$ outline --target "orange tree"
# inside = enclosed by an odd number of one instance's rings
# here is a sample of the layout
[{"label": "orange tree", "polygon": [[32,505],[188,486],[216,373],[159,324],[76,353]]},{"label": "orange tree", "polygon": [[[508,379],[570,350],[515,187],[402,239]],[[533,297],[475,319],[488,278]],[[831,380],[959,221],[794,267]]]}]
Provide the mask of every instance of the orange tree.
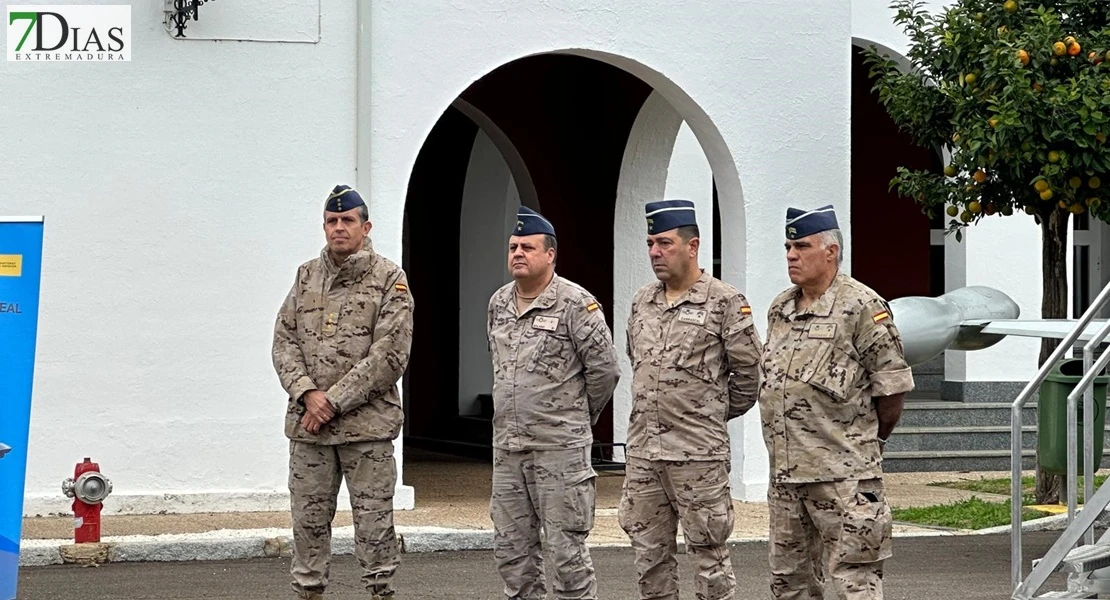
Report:
[{"label": "orange tree", "polygon": [[[901,195],[915,199],[931,217],[942,209],[951,218],[947,230],[961,240],[963,229],[988,218],[1015,216],[1034,219],[1042,229],[1042,318],[1067,317],[1066,243],[1070,215],[1086,213],[1105,222],[1110,216],[1110,196],[1103,198],[1102,181],[1110,182],[1110,61],[1110,0],[955,0],[942,13],[928,13],[920,0],[897,0],[892,5],[894,21],[909,36],[908,65],[901,65],[873,47],[864,52],[881,101],[896,124],[921,145],[947,151],[950,157],[943,174],[899,168],[890,185]],[[1047,477],[1038,469],[1036,500],[1053,503],[1059,499],[1059,478]],[[1045,339],[1039,354],[1042,365],[1058,342]]]}]

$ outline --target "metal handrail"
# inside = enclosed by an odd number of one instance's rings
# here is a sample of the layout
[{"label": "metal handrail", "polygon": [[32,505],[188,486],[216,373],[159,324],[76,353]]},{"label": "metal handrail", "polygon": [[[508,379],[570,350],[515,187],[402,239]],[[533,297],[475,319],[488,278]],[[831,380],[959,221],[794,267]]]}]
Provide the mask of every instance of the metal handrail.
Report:
[{"label": "metal handrail", "polygon": [[[1094,351],[1110,334],[1110,322],[1107,322],[1084,347],[1083,352],[1084,375],[1067,398],[1067,468],[1069,485],[1068,490],[1068,524],[1072,524],[1077,507],[1077,496],[1078,490],[1076,484],[1078,452],[1077,443],[1077,403],[1079,393],[1083,394],[1085,419],[1084,426],[1084,493],[1085,502],[1089,501],[1093,493],[1093,483],[1096,460],[1094,456],[1094,389],[1093,384],[1097,375],[1103,371],[1110,362],[1110,356],[1106,352],[1092,365]],[[1086,535],[1086,544],[1094,544],[1094,530],[1090,529]]]},{"label": "metal handrail", "polygon": [[1012,466],[1011,481],[1011,538],[1012,542],[1011,559],[1012,590],[1017,590],[1022,582],[1022,551],[1021,547],[1022,521],[1022,492],[1021,479],[1023,442],[1022,441],[1022,412],[1025,404],[1042,383],[1057,361],[1070,350],[1095,315],[1110,299],[1110,283],[1102,290],[1085,312],[1076,325],[1060,343],[1038,371],[1035,377],[1029,381],[1012,404],[1011,459]]}]

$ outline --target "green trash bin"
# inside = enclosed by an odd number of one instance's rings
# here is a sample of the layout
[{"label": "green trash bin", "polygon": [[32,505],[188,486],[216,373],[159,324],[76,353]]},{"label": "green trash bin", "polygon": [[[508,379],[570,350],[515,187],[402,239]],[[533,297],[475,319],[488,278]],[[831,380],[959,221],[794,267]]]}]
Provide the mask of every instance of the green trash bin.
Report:
[{"label": "green trash bin", "polygon": [[[1050,474],[1063,475],[1067,473],[1067,397],[1080,381],[1083,371],[1083,360],[1079,358],[1066,358],[1057,362],[1046,377],[1040,388],[1038,404],[1038,458],[1041,469]],[[1107,384],[1110,380],[1110,374],[1096,376],[1094,386],[1094,456],[1096,460],[1095,470],[1101,462],[1104,443],[1105,415],[1107,395]],[[1077,410],[1078,426],[1077,433],[1078,475],[1082,476],[1084,465],[1084,440],[1083,433],[1084,421],[1083,400],[1082,395],[1078,400]]]}]

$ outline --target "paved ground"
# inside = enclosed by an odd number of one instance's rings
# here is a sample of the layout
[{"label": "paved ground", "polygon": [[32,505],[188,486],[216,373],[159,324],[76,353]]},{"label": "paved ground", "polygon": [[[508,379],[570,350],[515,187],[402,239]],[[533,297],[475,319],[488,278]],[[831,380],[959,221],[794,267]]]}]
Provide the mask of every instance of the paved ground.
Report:
[{"label": "paved ground", "polygon": [[[492,529],[488,511],[492,471],[489,463],[423,452],[406,453],[405,482],[415,487],[416,509],[394,514],[398,526],[434,526],[458,529]],[[212,513],[144,515],[113,515],[110,496],[102,520],[102,536],[177,534],[199,533],[220,530],[242,530],[291,527],[289,512]],[[983,472],[953,473],[896,473],[884,475],[888,498],[893,508],[935,505],[959,501],[974,495],[993,500],[1006,500],[1008,496],[993,497],[929,484],[935,482],[970,480],[984,478],[1009,477],[1009,473]],[[623,479],[623,471],[601,471],[598,476],[596,523],[590,539],[595,544],[625,544],[629,541],[617,522],[617,512]],[[43,539],[73,539],[72,515],[24,518],[22,538],[26,540]],[[735,536],[741,538],[766,537],[768,523],[766,502],[736,502]],[[339,527],[351,525],[351,513],[341,505],[334,524]],[[896,529],[898,533],[925,530],[901,525]]]},{"label": "paved ground", "polygon": [[[25,568],[21,571],[19,600],[139,600],[223,598],[250,600],[293,598],[288,591],[287,559],[263,559],[248,561],[177,563],[124,563],[90,567],[65,566]],[[952,537],[898,539],[895,543],[895,558],[888,563],[886,579],[887,600],[1003,600],[1009,597],[1010,543],[1008,534]],[[489,552],[446,552],[405,555],[399,575],[399,600],[498,600],[500,587]],[[593,551],[599,579],[599,597],[608,600],[631,600],[637,598],[631,551],[626,548],[598,548]],[[768,573],[765,543],[753,542],[733,546],[733,561],[738,577],[738,599],[767,598]],[[334,584],[326,598],[337,600],[365,598],[357,589],[356,565],[351,557],[338,557],[333,568]],[[1026,533],[1025,562],[1042,555],[1058,534],[1052,533]],[[680,558],[683,598],[693,598],[688,563],[685,556]],[[1063,589],[1062,575],[1050,580],[1051,589]]]}]

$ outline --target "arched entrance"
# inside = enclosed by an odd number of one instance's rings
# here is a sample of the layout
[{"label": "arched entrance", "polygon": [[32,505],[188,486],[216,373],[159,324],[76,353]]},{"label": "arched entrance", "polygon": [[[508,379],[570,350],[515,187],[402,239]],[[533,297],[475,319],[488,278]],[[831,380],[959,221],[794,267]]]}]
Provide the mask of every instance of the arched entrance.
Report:
[{"label": "arched entrance", "polygon": [[[486,301],[497,287],[507,281],[504,248],[512,222],[505,219],[522,202],[543,211],[559,232],[560,250],[556,271],[590,290],[601,303],[622,355],[624,318],[634,289],[653,279],[644,254],[643,204],[664,197],[691,197],[698,202],[705,240],[702,267],[717,273],[732,271],[732,282],[742,286],[744,226],[739,184],[734,164],[720,136],[697,105],[671,83],[644,68],[626,59],[582,51],[537,54],[506,63],[471,84],[441,116],[424,142],[410,176],[404,220],[404,263],[421,316],[415,326],[412,358],[403,388],[407,415],[405,447],[484,458],[491,454],[491,369],[485,343]],[[601,447],[622,439],[627,413],[616,397],[594,429],[595,440]],[[722,222],[732,237],[731,244],[720,244]],[[620,388],[630,385],[628,372]],[[623,276],[628,285],[614,286]]]}]

